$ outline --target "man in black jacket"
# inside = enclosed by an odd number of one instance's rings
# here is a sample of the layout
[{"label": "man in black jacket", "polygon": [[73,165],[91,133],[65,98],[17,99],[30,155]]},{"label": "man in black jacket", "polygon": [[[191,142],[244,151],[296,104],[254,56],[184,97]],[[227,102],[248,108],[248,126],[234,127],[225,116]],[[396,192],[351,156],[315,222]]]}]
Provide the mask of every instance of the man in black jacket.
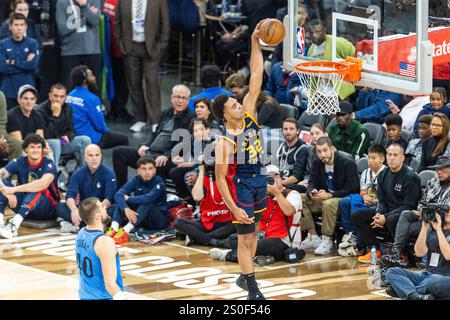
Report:
[{"label": "man in black jacket", "polygon": [[305,180],[304,179],[308,161],[309,149],[306,143],[298,137],[300,130],[299,124],[297,120],[292,118],[288,118],[283,121],[282,129],[283,135],[286,141],[279,147],[276,153],[276,156],[279,163],[280,173],[283,185],[290,189],[294,189],[301,193],[306,191],[305,187],[298,184],[298,182]]},{"label": "man in black jacket", "polygon": [[[360,187],[356,163],[351,157],[341,152],[335,150],[329,137],[322,137],[317,140],[316,149],[318,158],[313,161],[310,180],[306,194],[302,194],[303,210],[303,218],[301,224],[303,230],[308,230],[308,237],[301,243],[300,248],[306,251],[313,251],[318,255],[324,255],[328,254],[332,251],[333,245],[331,238],[334,232],[338,213],[339,200],[344,197],[350,194],[359,193]],[[322,211],[322,229],[321,227],[322,238],[318,237],[313,220],[312,213]]]},{"label": "man in black jacket", "polygon": [[[415,210],[421,197],[421,185],[419,177],[408,167],[403,163],[405,158],[403,147],[395,142],[387,148],[387,165],[389,166],[377,175],[378,185],[377,194],[379,202],[376,209],[364,209],[356,211],[353,215],[352,219],[362,239],[358,249],[370,248],[373,246],[377,246],[377,255],[379,259],[381,255],[379,248],[380,242],[377,238],[378,231],[386,227],[393,238],[397,224],[402,211],[407,210]],[[370,263],[370,251],[367,254],[358,258],[359,263]]]},{"label": "man in black jacket", "polygon": [[84,150],[87,145],[91,144],[91,139],[87,136],[75,136],[73,123],[72,110],[69,106],[65,104],[67,93],[66,87],[58,82],[50,88],[49,99],[38,106],[37,111],[39,111],[45,120],[44,136],[53,153],[55,164],[58,165],[61,154],[74,154],[80,164],[84,164]]},{"label": "man in black jacket", "polygon": [[177,129],[184,129],[188,130],[190,122],[194,115],[187,107],[190,96],[190,89],[183,85],[175,85],[172,89],[171,99],[172,107],[167,109],[162,112],[156,131],[152,136],[150,141],[145,145],[140,146],[137,151],[130,147],[118,147],[113,150],[113,162],[114,172],[116,173],[118,188],[125,184],[127,180],[127,165],[136,168],[138,159],[145,155],[155,158],[157,170],[157,175],[167,179],[169,170],[175,166],[170,159],[171,150],[175,146],[176,142],[171,140],[172,132]]}]

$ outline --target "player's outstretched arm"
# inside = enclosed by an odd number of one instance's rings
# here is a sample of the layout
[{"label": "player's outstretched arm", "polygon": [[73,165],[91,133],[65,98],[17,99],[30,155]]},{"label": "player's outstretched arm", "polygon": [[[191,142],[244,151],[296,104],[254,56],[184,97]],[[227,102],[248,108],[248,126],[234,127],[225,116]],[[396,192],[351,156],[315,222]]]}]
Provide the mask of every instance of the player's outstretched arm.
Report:
[{"label": "player's outstretched arm", "polygon": [[26,193],[30,192],[32,193],[39,192],[48,188],[50,184],[54,181],[54,175],[50,173],[46,173],[39,179],[33,181],[26,184],[20,185],[13,187],[6,187],[5,190],[8,189],[7,194],[12,194],[18,192],[26,192]]},{"label": "player's outstretched arm", "polygon": [[99,237],[95,243],[94,248],[96,254],[99,258],[101,262],[101,266],[106,289],[111,296],[116,299],[115,295],[119,294],[119,296],[124,295],[117,284],[117,278],[116,255],[117,253],[114,241],[110,237],[104,236]]},{"label": "player's outstretched arm", "polygon": [[256,108],[256,103],[261,91],[262,84],[264,71],[264,61],[261,48],[259,42],[259,35],[261,23],[265,20],[261,20],[257,25],[251,37],[251,48],[250,67],[250,71],[249,92],[245,97],[243,101],[243,105],[245,112],[249,113],[254,119],[257,119]]}]

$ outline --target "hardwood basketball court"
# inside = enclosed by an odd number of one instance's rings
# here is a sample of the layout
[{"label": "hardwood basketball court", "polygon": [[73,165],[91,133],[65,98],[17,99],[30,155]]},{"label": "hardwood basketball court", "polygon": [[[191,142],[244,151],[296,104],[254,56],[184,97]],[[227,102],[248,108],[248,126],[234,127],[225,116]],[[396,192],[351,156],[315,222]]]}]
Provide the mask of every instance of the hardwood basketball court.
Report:
[{"label": "hardwood basketball court", "polygon": [[[231,300],[246,299],[247,293],[235,285],[234,280],[239,276],[239,265],[235,263],[212,260],[208,254],[209,247],[197,246],[185,247],[182,241],[173,241],[152,246],[136,242],[130,242],[119,248],[122,272],[126,291],[129,299],[164,299]],[[78,299],[78,270],[76,266],[74,252],[76,235],[59,233],[58,229],[36,230],[22,227],[17,238],[0,240],[0,284],[0,299]],[[392,299],[385,294],[384,289],[373,288],[368,280],[367,267],[359,264],[355,258],[348,258],[332,255],[322,257],[308,254],[300,263],[294,264],[279,262],[263,267],[256,267],[257,277],[261,290],[267,298],[279,300],[309,300],[326,299],[377,300]]]}]

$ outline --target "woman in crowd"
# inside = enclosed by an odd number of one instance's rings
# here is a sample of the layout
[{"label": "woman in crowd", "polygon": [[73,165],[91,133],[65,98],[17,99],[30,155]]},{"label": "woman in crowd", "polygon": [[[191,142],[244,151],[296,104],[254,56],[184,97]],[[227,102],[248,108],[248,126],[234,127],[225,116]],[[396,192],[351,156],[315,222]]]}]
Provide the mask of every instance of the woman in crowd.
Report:
[{"label": "woman in crowd", "polygon": [[449,120],[445,114],[439,113],[435,113],[432,118],[430,125],[431,137],[430,137],[423,141],[422,149],[421,162],[418,171],[418,173],[426,169],[430,166],[435,165],[438,157],[445,154],[450,154],[449,144],[450,138],[448,137],[450,126]]}]

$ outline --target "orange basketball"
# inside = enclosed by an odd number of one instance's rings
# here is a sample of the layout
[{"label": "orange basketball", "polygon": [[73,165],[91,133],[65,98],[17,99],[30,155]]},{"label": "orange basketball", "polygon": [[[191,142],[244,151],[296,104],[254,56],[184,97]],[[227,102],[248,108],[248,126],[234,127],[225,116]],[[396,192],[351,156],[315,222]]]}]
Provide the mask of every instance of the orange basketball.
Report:
[{"label": "orange basketball", "polygon": [[282,22],[276,19],[268,19],[262,23],[260,27],[260,31],[259,35],[261,40],[265,42],[266,44],[271,46],[275,46],[282,42],[285,36],[285,30],[284,26]]}]

